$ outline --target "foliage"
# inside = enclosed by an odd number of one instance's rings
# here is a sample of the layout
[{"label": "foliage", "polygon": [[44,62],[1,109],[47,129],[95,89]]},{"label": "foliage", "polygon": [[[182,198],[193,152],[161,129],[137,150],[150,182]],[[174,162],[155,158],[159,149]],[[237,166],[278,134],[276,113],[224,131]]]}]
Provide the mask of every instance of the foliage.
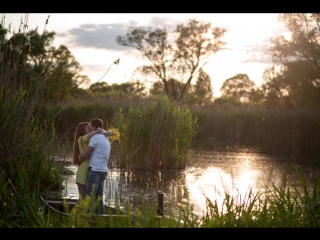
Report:
[{"label": "foliage", "polygon": [[318,107],[318,103],[320,99],[320,40],[319,42],[320,30],[319,26],[320,20],[320,13],[293,13],[287,14],[279,14],[279,21],[283,22],[286,27],[291,33],[290,39],[283,36],[271,39],[273,45],[268,52],[272,57],[274,63],[279,66],[277,70],[273,67],[266,69],[265,77],[263,87],[267,95],[267,102],[269,105],[280,104],[287,107],[308,106]]},{"label": "foliage", "polygon": [[129,108],[128,112],[125,112],[120,108],[113,118],[113,123],[123,134],[121,141],[122,142],[120,151],[121,157],[121,164],[130,168],[157,169],[180,169],[185,167],[186,163],[186,158],[190,150],[192,138],[195,133],[194,128],[196,121],[192,116],[189,109],[183,109],[175,104],[172,100],[166,97],[158,97],[148,106],[133,107]]},{"label": "foliage", "polygon": [[247,74],[238,74],[226,80],[223,84],[220,90],[222,94],[222,96],[231,97],[235,97],[240,101],[248,101],[250,98],[250,93],[252,89],[255,89],[255,85],[254,81],[250,80]]},{"label": "foliage", "polygon": [[[191,84],[187,89],[184,94],[184,98],[180,102],[181,104],[185,104],[189,106],[200,106],[205,105],[211,103],[213,96],[213,89],[211,83],[211,79],[209,75],[202,70],[201,69],[195,84]],[[183,83],[177,80],[173,79],[168,79],[168,87],[169,95],[173,97],[173,99],[177,99],[181,92],[183,88]],[[162,95],[164,94],[164,85],[162,81],[156,81],[152,86],[149,93],[153,96]]]},{"label": "foliage", "polygon": [[267,108],[262,105],[252,105],[241,103],[235,103],[229,102],[222,97],[216,100],[213,105],[201,108],[191,107],[191,114],[198,119],[197,133],[193,138],[193,147],[197,146],[203,148],[212,147],[218,150],[231,151],[236,151],[241,147],[249,147],[261,153],[281,155],[291,157],[301,157],[318,158],[320,155],[320,151],[317,147],[320,143],[318,136],[320,133],[320,116],[318,112],[311,108],[284,109],[278,108]]},{"label": "foliage", "polygon": [[128,82],[117,84],[118,83],[113,83],[113,84],[109,86],[106,82],[99,82],[92,84],[89,88],[89,90],[96,96],[98,92],[102,95],[114,95],[115,92],[123,93],[124,95],[131,96],[138,96],[142,97],[145,96],[145,88],[146,88],[144,84],[137,80],[137,81]]},{"label": "foliage", "polygon": [[194,87],[194,92],[195,96],[197,96],[199,100],[198,99],[198,104],[201,105],[205,102],[210,101],[212,100],[213,96],[213,89],[211,83],[211,79],[209,75],[205,72],[202,69],[199,73],[196,83]]},{"label": "foliage", "polygon": [[16,77],[20,75],[25,76],[25,85],[30,94],[36,94],[36,91],[41,91],[40,99],[43,101],[52,101],[56,103],[70,97],[76,96],[80,85],[89,83],[90,81],[86,75],[81,74],[82,68],[65,45],[61,45],[57,48],[52,45],[54,40],[55,32],[49,32],[44,30],[42,34],[38,33],[37,29],[26,32],[22,32],[21,28],[27,29],[27,24],[21,23],[18,33],[13,33],[11,37],[7,40],[6,35],[11,31],[6,29],[2,23],[0,26],[0,38],[2,42],[1,48],[2,58],[6,61],[0,61],[0,65],[7,64],[6,70],[8,73],[3,75],[10,74],[9,71]]},{"label": "foliage", "polygon": [[45,96],[46,96],[45,101],[51,101],[56,102],[64,100],[67,95],[77,97],[74,93],[82,84],[88,84],[90,81],[87,76],[79,73],[83,70],[79,64],[69,50],[63,45],[59,45],[58,49],[52,48],[52,52],[51,61],[54,67],[46,74],[43,88]]},{"label": "foliage", "polygon": [[215,99],[214,102],[216,104],[220,106],[230,105],[237,106],[241,106],[241,102],[238,97],[232,96],[222,96],[220,97]]},{"label": "foliage", "polygon": [[0,54],[2,57],[0,64],[0,133],[3,136],[0,141],[0,186],[1,184],[0,193],[1,199],[0,209],[1,227],[34,227],[37,223],[39,206],[36,200],[40,191],[55,190],[61,189],[63,179],[59,173],[59,169],[52,167],[52,161],[56,137],[53,130],[53,134],[47,131],[47,124],[41,124],[40,117],[35,110],[37,103],[41,96],[39,87],[30,92],[30,80],[37,76],[36,72],[32,70],[27,62],[27,56],[23,49],[24,45],[26,39],[24,35],[19,34],[6,41],[2,35],[1,50]]}]

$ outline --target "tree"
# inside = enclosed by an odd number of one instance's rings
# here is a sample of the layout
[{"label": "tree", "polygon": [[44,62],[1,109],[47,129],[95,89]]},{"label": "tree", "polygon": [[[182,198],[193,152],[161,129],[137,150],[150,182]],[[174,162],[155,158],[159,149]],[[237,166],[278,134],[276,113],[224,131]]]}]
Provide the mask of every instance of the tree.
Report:
[{"label": "tree", "polygon": [[268,52],[272,57],[273,62],[280,67],[281,71],[275,76],[267,77],[265,86],[270,93],[277,93],[280,100],[284,99],[290,106],[307,105],[317,106],[320,99],[320,13],[304,14],[294,14],[280,14],[279,19],[291,32],[291,39],[287,39],[283,36],[271,39],[273,45]]},{"label": "tree", "polygon": [[5,62],[0,61],[0,65],[4,64],[9,67],[5,69],[17,70],[16,75],[22,75],[27,76],[24,80],[27,84],[30,92],[33,93],[45,79],[45,75],[49,70],[52,66],[52,62],[48,61],[52,50],[52,45],[54,38],[55,32],[50,32],[44,31],[41,36],[37,31],[37,29],[28,31],[27,33],[23,33],[19,27],[19,33],[15,33],[8,39],[6,39],[6,36],[9,31],[8,29],[4,29],[1,24],[0,28],[1,50],[1,54],[5,60]]},{"label": "tree", "polygon": [[[180,94],[182,87],[183,89],[183,84],[179,81],[175,79],[172,78],[167,81],[167,91],[164,92],[166,92],[169,97],[170,95],[173,99],[177,99]],[[150,90],[151,95],[159,95],[163,94],[163,90],[165,89],[164,83],[161,81],[156,81],[152,86]]]},{"label": "tree", "polygon": [[89,90],[93,93],[102,93],[107,91],[108,90],[108,86],[110,86],[105,82],[97,82],[93,84],[91,84],[91,87],[90,85]]},{"label": "tree", "polygon": [[225,81],[220,89],[221,92],[223,96],[230,97],[232,96],[237,98],[240,101],[249,101],[250,99],[250,92],[256,87],[254,81],[250,80],[247,74],[238,74],[230,78]]},{"label": "tree", "polygon": [[73,96],[73,92],[77,93],[77,90],[81,84],[87,84],[90,82],[89,78],[85,75],[81,75],[82,68],[71,53],[66,46],[60,45],[58,49],[52,48],[52,55],[50,60],[52,64],[52,68],[48,72],[45,79],[44,86],[46,100],[54,101],[55,102],[64,100],[68,96]]},{"label": "tree", "polygon": [[[75,97],[79,95],[79,86],[90,82],[89,78],[85,75],[81,75],[82,68],[65,45],[60,45],[57,49],[52,45],[54,40],[55,32],[49,32],[44,30],[42,34],[38,33],[37,29],[22,33],[21,26],[18,33],[14,33],[8,40],[6,36],[9,30],[4,28],[0,23],[0,39],[1,43],[0,56],[0,68],[9,71],[15,71],[15,75],[3,73],[11,77],[24,76],[23,80],[27,87],[30,94],[34,94],[38,91],[42,91],[42,95],[41,100],[46,101],[60,101],[69,96]],[[23,79],[21,77],[17,79]]]},{"label": "tree", "polygon": [[205,102],[211,101],[213,97],[213,89],[211,84],[211,80],[210,76],[201,69],[198,76],[196,83],[194,87],[194,93],[198,100],[198,104],[202,104]]},{"label": "tree", "polygon": [[[202,105],[211,102],[213,95],[213,89],[211,83],[211,79],[209,75],[201,70],[197,78],[195,86],[192,83],[185,93],[184,97],[181,101],[189,105]],[[179,94],[184,85],[179,81],[175,79],[169,79],[168,84],[168,88],[170,96],[176,98]],[[150,90],[150,94],[154,96],[164,94],[164,85],[162,81],[156,81],[152,86]]]},{"label": "tree", "polygon": [[114,83],[111,85],[109,85],[105,82],[98,82],[91,85],[89,89],[92,93],[96,94],[100,94],[106,96],[106,95],[111,96],[117,94],[121,94],[129,97],[132,96],[138,96],[142,97],[146,95],[144,91],[145,91],[145,85],[138,80],[134,81],[126,82],[122,83],[118,84],[119,83]]},{"label": "tree", "polygon": [[[221,40],[226,30],[226,29],[216,27],[211,29],[211,23],[200,22],[194,19],[190,19],[187,24],[179,24],[174,31],[170,32],[165,28],[148,29],[136,27],[130,27],[127,34],[123,36],[117,36],[116,40],[120,45],[133,47],[139,51],[140,55],[150,61],[150,65],[140,67],[139,70],[146,75],[155,77],[157,81],[162,81],[164,88],[165,94],[177,101],[181,100],[187,90],[190,86],[193,79],[208,62],[211,57],[220,50],[226,44]],[[173,91],[170,92],[170,79],[180,80],[178,81],[183,84],[178,95],[173,95]]]}]

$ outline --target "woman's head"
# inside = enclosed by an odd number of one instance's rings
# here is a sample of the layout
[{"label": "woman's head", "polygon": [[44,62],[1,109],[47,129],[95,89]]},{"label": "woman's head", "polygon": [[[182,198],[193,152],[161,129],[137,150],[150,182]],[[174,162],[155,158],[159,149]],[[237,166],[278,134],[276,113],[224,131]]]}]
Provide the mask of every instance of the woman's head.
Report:
[{"label": "woman's head", "polygon": [[83,136],[89,133],[89,124],[91,123],[87,122],[82,122],[78,124],[77,128],[76,133],[78,136],[78,137]]},{"label": "woman's head", "polygon": [[89,133],[89,122],[82,122],[80,123],[79,123],[76,129],[75,136],[74,135],[73,152],[73,162],[72,160],[73,165],[76,165],[79,157],[79,151],[78,140],[80,136],[83,136]]}]

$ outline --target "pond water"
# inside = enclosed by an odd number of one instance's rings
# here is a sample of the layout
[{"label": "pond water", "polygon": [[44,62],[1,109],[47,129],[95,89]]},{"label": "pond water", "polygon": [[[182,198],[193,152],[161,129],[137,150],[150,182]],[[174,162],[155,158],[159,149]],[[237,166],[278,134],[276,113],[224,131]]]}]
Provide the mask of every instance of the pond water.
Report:
[{"label": "pond water", "polygon": [[[263,193],[267,187],[271,187],[273,184],[277,186],[281,186],[285,172],[289,184],[298,184],[298,178],[293,166],[294,164],[302,176],[310,184],[314,183],[320,176],[320,169],[318,161],[295,160],[247,152],[238,153],[207,151],[193,151],[190,155],[190,162],[187,168],[183,170],[143,171],[126,171],[114,168],[109,170],[104,190],[104,200],[107,205],[113,206],[117,204],[123,207],[127,202],[132,206],[138,205],[138,200],[141,196],[148,203],[153,204],[157,204],[157,194],[159,189],[164,192],[164,212],[169,205],[178,207],[188,204],[192,205],[193,212],[201,217],[206,208],[206,197],[212,201],[216,201],[220,206],[225,198],[226,192],[234,196],[245,196],[251,188],[253,193]],[[70,198],[78,198],[78,190],[75,181],[75,175],[65,175],[65,188],[62,192],[62,196]],[[77,169],[75,166],[68,166],[75,173]]]}]

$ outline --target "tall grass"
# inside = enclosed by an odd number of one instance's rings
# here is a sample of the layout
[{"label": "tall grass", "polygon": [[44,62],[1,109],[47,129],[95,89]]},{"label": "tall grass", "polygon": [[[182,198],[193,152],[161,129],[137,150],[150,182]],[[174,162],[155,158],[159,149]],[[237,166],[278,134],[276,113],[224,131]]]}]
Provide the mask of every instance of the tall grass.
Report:
[{"label": "tall grass", "polygon": [[300,174],[297,168],[294,166],[296,173],[299,178],[299,184],[290,186],[286,180],[288,175],[284,173],[282,181],[282,185],[278,186],[274,184],[264,193],[253,193],[250,188],[245,195],[232,195],[227,192],[224,193],[224,198],[223,203],[219,205],[214,199],[210,199],[210,196],[206,196],[207,208],[202,216],[195,216],[192,212],[189,204],[177,213],[177,211],[167,210],[169,218],[162,221],[164,227],[183,227],[188,228],[192,227],[203,228],[316,228],[320,227],[320,179],[312,184],[307,184],[304,178]]},{"label": "tall grass", "polygon": [[[258,152],[266,154],[275,154],[289,157],[318,158],[320,155],[320,148],[316,147],[320,144],[320,138],[318,138],[320,131],[320,116],[319,111],[306,108],[288,109],[266,108],[262,106],[240,105],[225,105],[212,104],[214,105],[199,107],[190,107],[190,112],[193,118],[197,119],[194,129],[196,133],[192,136],[191,148],[212,148],[223,151],[236,151],[242,147],[255,149]],[[132,100],[124,99],[119,99],[97,98],[93,97],[90,99],[81,99],[76,103],[62,111],[54,120],[58,135],[66,136],[69,140],[73,138],[73,134],[76,126],[80,119],[87,121],[94,117],[98,116],[106,121],[106,123],[117,122],[113,118],[120,107],[127,116],[130,109],[140,109],[142,105],[149,109],[152,99],[136,99]],[[40,113],[43,118],[49,119],[62,109],[68,103],[61,103],[56,106],[46,105],[42,105]],[[133,111],[130,116],[138,118]],[[136,134],[146,134],[142,131]]]},{"label": "tall grass", "polygon": [[36,226],[39,218],[39,205],[38,192],[50,189],[61,189],[63,178],[59,173],[59,169],[52,168],[52,153],[54,149],[53,141],[54,142],[55,134],[47,131],[46,124],[40,124],[40,117],[35,110],[37,103],[41,93],[39,88],[35,90],[31,95],[28,89],[28,84],[33,72],[30,66],[21,64],[26,60],[21,58],[20,51],[15,51],[18,49],[23,49],[23,35],[22,31],[16,35],[9,41],[6,39],[1,39],[0,81],[0,122],[1,126],[0,131],[1,136],[0,143],[0,216],[0,227],[32,227]]},{"label": "tall grass", "polygon": [[147,100],[134,98],[135,99],[129,99],[128,97],[118,98],[110,98],[108,95],[103,97],[83,98],[79,98],[76,102],[72,101],[66,101],[63,103],[54,104],[49,102],[47,103],[39,103],[37,106],[37,110],[43,119],[52,119],[53,122],[56,129],[56,133],[60,138],[64,137],[70,141],[73,141],[74,133],[77,126],[79,122],[85,121],[89,121],[93,118],[99,117],[99,118],[103,119],[106,124],[111,123],[113,117],[115,112],[121,107],[126,111],[133,106],[140,106],[143,101],[149,102]]},{"label": "tall grass", "polygon": [[212,147],[218,150],[231,150],[235,151],[240,147],[250,147],[261,153],[282,155],[287,157],[320,158],[320,148],[316,147],[320,144],[320,112],[310,108],[285,109],[275,108],[266,108],[262,106],[254,106],[246,105],[234,106],[230,105],[226,106],[213,105],[213,106],[201,108],[191,108],[191,112],[193,116],[198,118],[198,122],[197,129],[198,133],[194,137],[194,142],[196,147]]},{"label": "tall grass", "polygon": [[191,148],[191,144],[192,138],[195,133],[194,127],[197,120],[192,117],[189,108],[183,109],[167,97],[158,97],[149,106],[141,105],[138,107],[133,107],[129,108],[128,112],[124,112],[121,108],[115,114],[112,124],[118,128],[122,134],[120,150],[121,160],[121,165],[135,169],[181,169],[185,167],[187,157]]}]

